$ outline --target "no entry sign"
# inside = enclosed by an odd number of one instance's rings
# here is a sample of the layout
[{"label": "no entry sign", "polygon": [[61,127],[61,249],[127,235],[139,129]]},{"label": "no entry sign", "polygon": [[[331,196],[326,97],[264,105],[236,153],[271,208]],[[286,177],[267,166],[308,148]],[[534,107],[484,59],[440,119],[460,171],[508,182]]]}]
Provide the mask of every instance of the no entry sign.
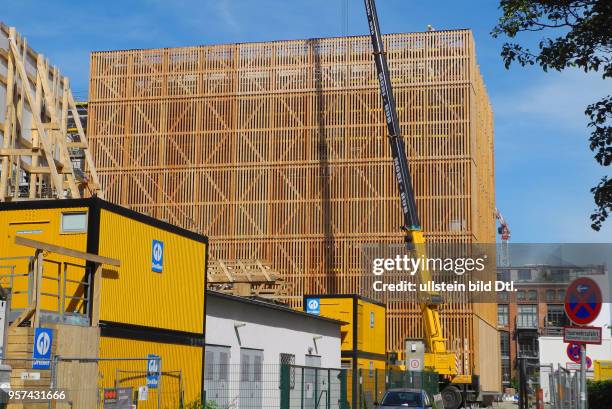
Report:
[{"label": "no entry sign", "polygon": [[565,311],[570,320],[576,324],[581,325],[591,323],[598,315],[601,309],[602,295],[600,288],[593,280],[585,277],[580,277],[571,282],[567,290],[565,300]]}]

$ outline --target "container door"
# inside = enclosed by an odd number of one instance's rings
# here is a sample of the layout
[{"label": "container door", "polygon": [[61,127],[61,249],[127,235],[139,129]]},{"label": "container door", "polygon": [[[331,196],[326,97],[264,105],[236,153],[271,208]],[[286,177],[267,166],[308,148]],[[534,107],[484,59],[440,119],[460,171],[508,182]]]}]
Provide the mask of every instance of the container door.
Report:
[{"label": "container door", "polygon": [[228,407],[230,393],[229,388],[229,378],[228,380],[229,369],[230,347],[216,346],[207,346],[205,358],[205,377],[204,388],[206,392],[206,396],[207,400],[216,402],[219,407]]},{"label": "container door", "polygon": [[262,388],[263,366],[263,351],[250,349],[241,349],[240,369],[239,409],[262,409]]}]

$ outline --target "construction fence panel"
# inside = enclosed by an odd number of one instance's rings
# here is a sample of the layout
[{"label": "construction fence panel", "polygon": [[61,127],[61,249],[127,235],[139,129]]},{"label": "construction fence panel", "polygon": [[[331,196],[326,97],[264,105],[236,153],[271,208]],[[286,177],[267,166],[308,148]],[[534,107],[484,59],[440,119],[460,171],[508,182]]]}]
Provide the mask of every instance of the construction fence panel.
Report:
[{"label": "construction fence panel", "polygon": [[[50,360],[48,369],[33,368],[34,360],[30,358],[13,358],[9,357],[2,360],[2,364],[10,366],[10,387],[14,397],[9,400],[8,409],[40,409],[53,407],[57,409],[88,408],[102,409],[109,390],[120,388],[130,388],[129,399],[138,409],[183,408],[187,404],[183,399],[183,380],[181,371],[162,371],[156,388],[147,388],[147,358],[121,359],[95,359],[90,358],[72,359],[55,358]],[[15,392],[24,393],[25,399],[16,399]]]},{"label": "construction fence panel", "polygon": [[426,371],[407,371],[376,369],[372,370],[366,369],[359,369],[356,390],[358,391],[357,400],[351,408],[358,409],[372,409],[376,406],[375,403],[381,403],[387,390],[392,389],[400,388],[421,389],[426,391],[432,397],[439,392],[439,377],[437,373]]}]

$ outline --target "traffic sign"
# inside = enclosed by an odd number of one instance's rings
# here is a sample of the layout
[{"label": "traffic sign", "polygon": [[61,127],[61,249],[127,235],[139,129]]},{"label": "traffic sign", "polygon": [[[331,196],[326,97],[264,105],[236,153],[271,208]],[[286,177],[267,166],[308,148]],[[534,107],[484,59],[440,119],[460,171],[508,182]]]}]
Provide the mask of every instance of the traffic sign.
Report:
[{"label": "traffic sign", "polygon": [[586,368],[589,369],[590,369],[592,365],[592,361],[590,357],[587,356],[585,362],[586,360]]},{"label": "traffic sign", "polygon": [[573,362],[579,363],[581,358],[580,344],[570,343],[567,347],[566,349],[567,355]]},{"label": "traffic sign", "polygon": [[595,320],[601,310],[602,296],[600,288],[592,279],[584,277],[580,277],[571,282],[566,292],[565,303],[565,311],[570,320],[576,324],[581,325],[588,324]]},{"label": "traffic sign", "polygon": [[33,357],[32,368],[35,369],[50,369],[50,363],[52,346],[53,334],[52,330],[48,328],[36,328],[35,331],[34,341],[32,359]]},{"label": "traffic sign", "polygon": [[160,357],[157,355],[149,354],[147,364],[147,387],[150,389],[155,389],[158,387],[160,372],[160,364],[161,366]]},{"label": "traffic sign", "polygon": [[564,331],[563,335],[564,339],[564,342],[580,344],[592,344],[601,345],[602,341],[602,327],[584,327],[564,327]]}]

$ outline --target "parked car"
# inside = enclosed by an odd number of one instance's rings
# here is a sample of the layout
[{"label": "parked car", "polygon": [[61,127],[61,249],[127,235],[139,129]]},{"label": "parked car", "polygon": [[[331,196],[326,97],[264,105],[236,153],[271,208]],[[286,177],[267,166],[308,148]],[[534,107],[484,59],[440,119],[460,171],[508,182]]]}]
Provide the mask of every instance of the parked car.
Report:
[{"label": "parked car", "polygon": [[403,409],[408,408],[425,409],[432,408],[433,402],[430,396],[424,390],[418,389],[398,388],[396,389],[389,389],[384,395],[380,403],[376,402],[374,404],[379,409]]}]

